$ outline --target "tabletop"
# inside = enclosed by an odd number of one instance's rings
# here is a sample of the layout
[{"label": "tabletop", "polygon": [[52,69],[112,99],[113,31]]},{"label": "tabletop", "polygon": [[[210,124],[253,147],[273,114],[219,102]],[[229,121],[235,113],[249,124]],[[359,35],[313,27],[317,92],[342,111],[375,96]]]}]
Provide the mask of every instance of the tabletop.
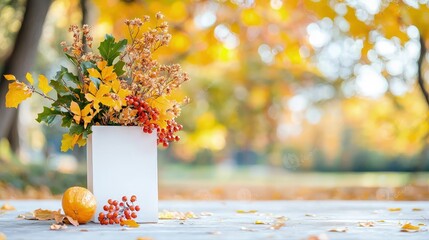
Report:
[{"label": "tabletop", "polygon": [[[412,202],[386,201],[252,201],[248,202],[240,201],[159,201],[160,219],[158,223],[142,224],[137,228],[129,228],[116,225],[102,225],[91,223],[75,227],[71,226],[61,230],[49,230],[54,221],[21,220],[17,216],[39,208],[55,210],[61,208],[61,202],[57,200],[0,200],[0,206],[6,203],[11,205],[17,210],[9,211],[1,211],[0,216],[0,239],[5,236],[7,240],[20,239],[30,240],[45,239],[60,239],[64,240],[87,239],[128,239],[141,240],[184,239],[188,240],[195,239],[292,239],[330,240],[337,239],[388,239],[429,239],[427,228],[429,224],[429,202],[418,201]],[[418,230],[404,230],[403,226],[408,223],[418,228]]]}]

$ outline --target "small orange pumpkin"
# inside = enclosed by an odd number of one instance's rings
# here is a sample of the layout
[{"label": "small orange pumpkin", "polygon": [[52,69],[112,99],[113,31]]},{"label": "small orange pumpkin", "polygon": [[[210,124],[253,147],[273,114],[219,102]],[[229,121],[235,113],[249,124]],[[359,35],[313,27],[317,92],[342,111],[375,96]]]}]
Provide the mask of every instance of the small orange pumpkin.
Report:
[{"label": "small orange pumpkin", "polygon": [[91,220],[96,211],[96,200],[93,194],[87,189],[82,187],[75,186],[67,189],[64,193],[62,199],[62,207],[66,215],[71,217],[76,220],[81,224],[86,223]]}]

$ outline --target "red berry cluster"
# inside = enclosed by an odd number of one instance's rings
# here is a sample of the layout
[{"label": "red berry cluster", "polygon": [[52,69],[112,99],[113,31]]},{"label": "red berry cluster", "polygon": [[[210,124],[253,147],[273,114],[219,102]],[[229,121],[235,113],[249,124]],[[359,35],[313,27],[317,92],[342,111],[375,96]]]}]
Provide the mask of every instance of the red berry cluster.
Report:
[{"label": "red berry cluster", "polygon": [[164,147],[168,147],[169,143],[170,142],[175,141],[179,141],[180,139],[180,137],[174,134],[179,131],[182,130],[183,126],[179,124],[173,119],[174,120],[167,120],[167,125],[166,129],[162,129],[159,131],[158,132],[158,144],[162,144]]},{"label": "red berry cluster", "polygon": [[166,121],[167,125],[166,128],[162,128],[157,124],[153,122],[159,119],[159,110],[150,106],[147,102],[135,96],[127,96],[126,98],[127,104],[138,111],[137,115],[139,123],[139,126],[142,126],[144,133],[151,133],[156,129],[158,138],[157,143],[161,144],[165,147],[169,147],[169,142],[175,141],[179,141],[180,137],[174,134],[179,131],[182,130],[183,126],[177,123],[174,119]]},{"label": "red berry cluster", "polygon": [[123,221],[137,218],[136,212],[140,210],[140,205],[133,205],[137,199],[135,195],[131,196],[129,203],[126,196],[123,195],[121,203],[115,200],[109,199],[108,201],[108,205],[104,205],[103,208],[104,212],[99,213],[98,219],[101,225],[115,224],[119,224],[123,226]]}]

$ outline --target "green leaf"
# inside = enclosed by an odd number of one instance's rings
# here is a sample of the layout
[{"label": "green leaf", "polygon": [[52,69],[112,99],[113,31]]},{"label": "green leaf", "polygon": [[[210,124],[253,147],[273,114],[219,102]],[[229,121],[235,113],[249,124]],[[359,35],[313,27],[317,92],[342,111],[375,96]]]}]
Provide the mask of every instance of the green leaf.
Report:
[{"label": "green leaf", "polygon": [[59,80],[52,80],[51,79],[50,84],[58,94],[66,93],[67,91],[67,87],[65,87],[63,83]]},{"label": "green leaf", "polygon": [[96,64],[95,64],[91,62],[85,61],[87,62],[82,62],[80,66],[84,74],[87,75],[88,73],[87,69],[93,68],[97,68]]},{"label": "green leaf", "polygon": [[81,83],[77,76],[69,72],[68,69],[63,66],[61,66],[61,70],[56,73],[55,79],[61,83],[60,81],[62,80],[66,84],[70,82],[72,82],[80,87]]},{"label": "green leaf", "polygon": [[63,116],[61,126],[64,127],[69,128],[72,123],[73,119],[71,115],[69,114]]},{"label": "green leaf", "polygon": [[59,95],[58,94],[57,99],[53,104],[52,102],[52,106],[59,107],[63,105],[68,106],[70,106],[72,100],[74,100],[73,96],[68,94],[66,95]]},{"label": "green leaf", "polygon": [[69,134],[72,135],[78,135],[82,134],[85,130],[83,125],[73,124],[71,124],[71,126],[69,130]]},{"label": "green leaf", "polygon": [[74,57],[67,53],[65,53],[66,56],[70,62],[72,62],[76,67],[78,64],[78,62],[75,57]]},{"label": "green leaf", "polygon": [[121,52],[127,44],[127,40],[125,39],[122,40],[118,42],[115,42],[115,38],[111,35],[106,35],[104,41],[100,43],[100,45],[98,49],[100,53],[101,56],[106,60],[107,60],[109,66],[111,66],[115,58],[119,56]]},{"label": "green leaf", "polygon": [[53,108],[44,107],[43,112],[39,113],[37,119],[36,117],[36,121],[40,122],[44,122],[49,125],[50,124],[53,122],[57,115],[61,115],[62,112],[60,110]]},{"label": "green leaf", "polygon": [[123,69],[123,68],[125,64],[126,63],[122,61],[118,61],[114,66],[114,72],[118,75],[116,76],[120,76],[126,72]]}]

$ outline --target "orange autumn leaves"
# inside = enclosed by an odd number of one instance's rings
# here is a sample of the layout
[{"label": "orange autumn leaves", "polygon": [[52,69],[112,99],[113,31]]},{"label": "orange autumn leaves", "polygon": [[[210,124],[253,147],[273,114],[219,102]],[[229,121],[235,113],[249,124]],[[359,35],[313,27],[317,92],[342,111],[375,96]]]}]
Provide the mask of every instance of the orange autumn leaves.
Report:
[{"label": "orange autumn leaves", "polygon": [[[34,80],[31,74],[27,72],[26,78],[29,83],[29,86],[23,82],[18,81],[14,75],[4,75],[5,79],[9,81],[15,81],[9,84],[9,90],[6,95],[6,107],[13,108],[17,108],[20,103],[28,98],[32,96],[32,94],[35,90],[34,86]],[[41,91],[45,95],[49,93],[53,88],[49,86],[47,78],[43,75],[39,75],[38,82],[39,82],[38,87]]]},{"label": "orange autumn leaves", "polygon": [[[71,101],[70,105],[62,106],[72,114],[72,121],[86,129],[103,107],[107,107],[109,112],[119,112],[126,103],[126,97],[130,95],[131,91],[122,85],[120,80],[114,70],[113,66],[107,66],[107,61],[100,61],[96,63],[97,68],[88,68],[88,73],[90,78],[96,79],[100,82],[98,86],[92,81],[85,82],[80,90],[84,93],[84,99],[80,104],[75,101]],[[36,93],[44,97],[49,98],[48,93],[53,89],[49,84],[49,80],[43,75],[39,75],[38,80],[38,86],[39,91],[35,89],[33,76],[29,73],[26,74],[27,83],[17,80],[14,75],[4,75],[6,79],[13,82],[9,84],[9,90],[6,96],[6,107],[12,107],[17,108],[19,104]],[[166,124],[165,121],[171,118],[172,114],[167,111],[172,107],[174,103],[164,96],[162,97],[148,99],[148,104],[161,110],[160,118],[153,122],[164,128]],[[81,147],[86,144],[86,138],[81,134],[76,134],[64,133],[61,143],[61,151],[65,152],[77,145]]]}]

